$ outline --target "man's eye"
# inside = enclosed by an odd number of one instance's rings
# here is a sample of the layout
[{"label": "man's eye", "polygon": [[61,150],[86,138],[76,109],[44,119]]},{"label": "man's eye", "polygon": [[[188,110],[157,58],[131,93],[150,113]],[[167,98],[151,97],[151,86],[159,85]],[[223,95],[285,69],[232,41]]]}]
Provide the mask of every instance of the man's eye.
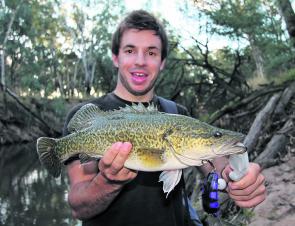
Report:
[{"label": "man's eye", "polygon": [[157,54],[153,52],[149,52],[150,57],[151,56],[155,56]]},{"label": "man's eye", "polygon": [[130,49],[129,49],[125,51],[126,53],[131,54],[133,51]]}]

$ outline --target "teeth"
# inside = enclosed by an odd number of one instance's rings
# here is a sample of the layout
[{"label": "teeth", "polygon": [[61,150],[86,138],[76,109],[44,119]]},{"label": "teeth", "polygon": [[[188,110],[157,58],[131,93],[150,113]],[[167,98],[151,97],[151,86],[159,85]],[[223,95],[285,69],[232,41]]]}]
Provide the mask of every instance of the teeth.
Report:
[{"label": "teeth", "polygon": [[142,73],[133,73],[133,75],[140,77],[144,77],[146,75]]}]

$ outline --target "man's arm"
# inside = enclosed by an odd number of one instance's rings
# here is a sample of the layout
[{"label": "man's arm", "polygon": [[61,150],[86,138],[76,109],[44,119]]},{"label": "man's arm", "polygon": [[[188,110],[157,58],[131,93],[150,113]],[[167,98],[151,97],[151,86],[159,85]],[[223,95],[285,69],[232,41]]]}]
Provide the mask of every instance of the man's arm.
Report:
[{"label": "man's arm", "polygon": [[[250,163],[248,171],[246,175],[240,180],[235,182],[230,180],[229,175],[232,170],[230,166],[226,157],[221,157],[215,159],[212,161],[219,175],[229,183],[226,189],[229,195],[235,202],[239,206],[243,208],[250,208],[255,206],[259,204],[265,200],[266,196],[266,188],[264,184],[265,180],[264,176],[261,174],[261,170],[259,165],[255,163]],[[209,164],[205,164],[200,167],[201,171],[206,175],[212,170],[212,166]]]},{"label": "man's arm", "polygon": [[68,199],[70,205],[72,209],[72,213],[75,218],[84,219],[90,218],[104,211],[112,202],[120,192],[124,185],[136,177],[137,173],[124,167],[124,164],[133,146],[128,142],[117,142],[111,146],[111,148],[107,150],[104,156],[100,159],[99,163],[94,161],[84,164],[82,164],[78,161],[71,162],[67,167],[68,174],[70,182],[70,189]]}]

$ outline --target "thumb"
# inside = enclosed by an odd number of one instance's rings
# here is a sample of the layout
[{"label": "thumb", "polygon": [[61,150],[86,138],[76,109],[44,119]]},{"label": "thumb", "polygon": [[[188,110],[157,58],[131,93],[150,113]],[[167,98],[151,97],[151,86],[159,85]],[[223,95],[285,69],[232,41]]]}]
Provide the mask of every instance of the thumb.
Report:
[{"label": "thumb", "polygon": [[221,172],[221,176],[227,183],[231,181],[230,176],[229,178],[229,173],[233,171],[230,166],[229,164],[224,167],[224,168]]}]

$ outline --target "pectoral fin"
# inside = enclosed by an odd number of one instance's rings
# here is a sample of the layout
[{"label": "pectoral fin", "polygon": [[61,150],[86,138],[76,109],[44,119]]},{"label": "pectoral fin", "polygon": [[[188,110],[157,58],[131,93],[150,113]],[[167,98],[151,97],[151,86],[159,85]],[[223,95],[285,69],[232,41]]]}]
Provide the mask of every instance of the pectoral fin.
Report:
[{"label": "pectoral fin", "polygon": [[174,170],[164,171],[160,174],[159,181],[160,183],[162,180],[163,184],[163,189],[164,193],[167,193],[166,198],[167,198],[169,194],[179,182],[181,178],[182,172],[182,170],[180,169],[178,170]]}]

